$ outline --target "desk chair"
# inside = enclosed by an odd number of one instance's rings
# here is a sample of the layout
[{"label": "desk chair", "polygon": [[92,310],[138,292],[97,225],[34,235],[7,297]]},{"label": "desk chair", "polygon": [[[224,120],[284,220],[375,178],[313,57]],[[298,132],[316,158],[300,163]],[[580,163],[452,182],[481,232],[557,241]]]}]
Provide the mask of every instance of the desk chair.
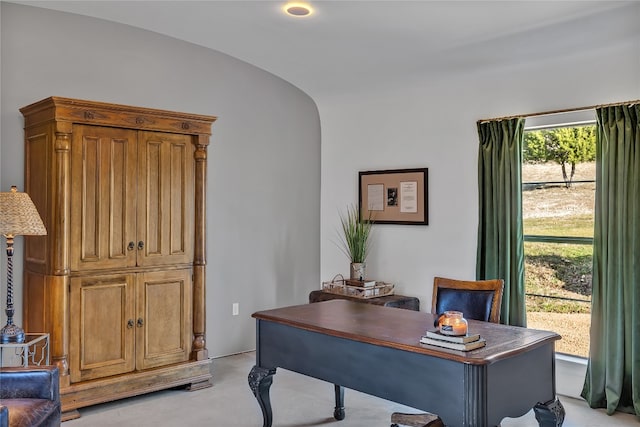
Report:
[{"label": "desk chair", "polygon": [[500,279],[473,281],[467,281],[435,277],[434,282],[432,302],[432,313],[437,315],[449,310],[461,311],[466,319],[485,321],[499,324],[503,291],[504,281]]},{"label": "desk chair", "polygon": [[[466,319],[478,320],[499,323],[504,283],[502,279],[474,281],[467,281],[435,277],[434,282],[431,312],[436,316],[450,310],[461,311]],[[391,417],[391,427],[397,427],[401,425],[413,427],[444,427],[442,420],[436,415],[428,413],[422,414],[415,414],[393,413]]]}]

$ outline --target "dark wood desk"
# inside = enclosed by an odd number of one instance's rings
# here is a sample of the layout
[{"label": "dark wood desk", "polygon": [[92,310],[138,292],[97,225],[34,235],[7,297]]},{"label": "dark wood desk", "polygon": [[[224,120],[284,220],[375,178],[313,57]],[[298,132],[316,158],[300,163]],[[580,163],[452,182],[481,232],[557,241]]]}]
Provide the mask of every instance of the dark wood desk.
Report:
[{"label": "dark wood desk", "polygon": [[487,341],[486,347],[469,352],[462,352],[419,344],[419,339],[435,320],[431,314],[338,300],[282,308],[254,313],[257,330],[256,364],[249,373],[249,384],[262,410],[265,427],[272,426],[272,412],[269,395],[272,378],[278,367],[337,384],[335,418],[344,419],[343,386],[439,415],[448,427],[463,426],[476,427],[497,426],[504,417],[519,417],[534,408],[540,426],[561,426],[564,419],[564,409],[556,397],[554,343],[559,337],[556,333],[469,320],[470,331],[480,333]]},{"label": "dark wood desk", "polygon": [[420,302],[418,298],[414,297],[394,294],[385,296],[364,299],[350,296],[327,292],[320,290],[314,290],[309,295],[309,303],[314,303],[336,299],[340,299],[383,306],[400,308],[419,311]]}]

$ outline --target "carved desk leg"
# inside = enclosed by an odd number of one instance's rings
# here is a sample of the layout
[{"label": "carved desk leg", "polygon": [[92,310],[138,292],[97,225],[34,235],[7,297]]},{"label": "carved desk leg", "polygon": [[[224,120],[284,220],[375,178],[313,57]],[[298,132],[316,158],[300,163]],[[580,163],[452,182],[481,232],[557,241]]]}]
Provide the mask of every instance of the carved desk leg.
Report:
[{"label": "carved desk leg", "polygon": [[335,401],[334,418],[337,420],[342,420],[345,418],[344,395],[344,387],[340,386],[341,385],[334,384],[335,394]]},{"label": "carved desk leg", "polygon": [[538,422],[540,427],[558,427],[562,426],[564,420],[565,414],[564,408],[559,400],[557,398],[543,404],[539,403],[534,407],[535,417]]},{"label": "carved desk leg", "polygon": [[248,378],[249,385],[261,408],[263,415],[263,427],[272,427],[272,410],[270,402],[269,391],[272,381],[272,377],[276,372],[276,368],[263,368],[255,365],[250,372]]}]

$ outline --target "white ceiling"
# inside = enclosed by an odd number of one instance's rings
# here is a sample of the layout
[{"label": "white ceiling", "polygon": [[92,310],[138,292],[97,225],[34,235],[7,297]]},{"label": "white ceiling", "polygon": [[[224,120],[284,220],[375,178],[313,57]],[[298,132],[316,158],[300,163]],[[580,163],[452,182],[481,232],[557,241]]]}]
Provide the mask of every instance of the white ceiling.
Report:
[{"label": "white ceiling", "polygon": [[306,18],[291,18],[282,12],[283,1],[236,1],[17,1],[13,2],[90,16],[126,24],[164,34],[231,55],[283,78],[315,98],[347,91],[357,91],[389,84],[437,77],[443,74],[501,67],[570,54],[574,50],[605,48],[614,43],[632,38],[640,41],[640,2],[634,1],[367,1],[310,1],[316,13]]}]

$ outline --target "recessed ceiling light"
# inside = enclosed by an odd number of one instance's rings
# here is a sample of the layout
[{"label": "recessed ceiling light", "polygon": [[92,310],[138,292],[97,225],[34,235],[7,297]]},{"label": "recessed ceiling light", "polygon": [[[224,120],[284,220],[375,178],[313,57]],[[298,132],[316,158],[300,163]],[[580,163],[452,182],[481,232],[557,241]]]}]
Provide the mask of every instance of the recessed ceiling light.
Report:
[{"label": "recessed ceiling light", "polygon": [[310,5],[305,3],[288,3],[284,6],[284,10],[288,15],[296,17],[303,17],[311,15],[313,11]]}]

